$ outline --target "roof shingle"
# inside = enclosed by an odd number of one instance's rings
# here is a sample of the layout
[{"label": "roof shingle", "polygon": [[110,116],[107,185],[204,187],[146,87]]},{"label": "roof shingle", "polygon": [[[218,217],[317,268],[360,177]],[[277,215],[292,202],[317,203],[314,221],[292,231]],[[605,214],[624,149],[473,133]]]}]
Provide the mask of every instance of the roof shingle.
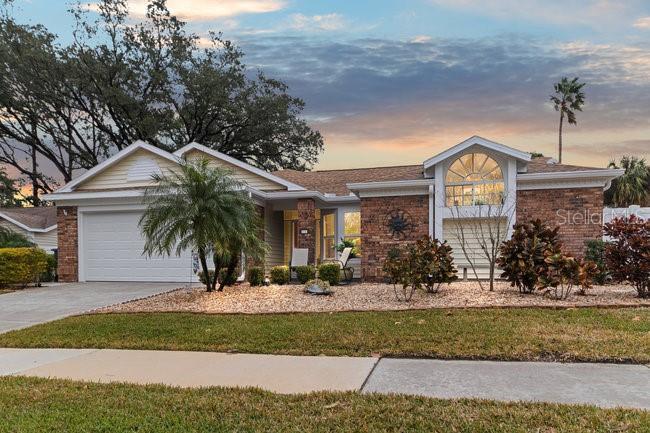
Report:
[{"label": "roof shingle", "polygon": [[28,207],[24,208],[0,208],[0,213],[32,229],[45,229],[57,224],[57,216],[56,207]]}]

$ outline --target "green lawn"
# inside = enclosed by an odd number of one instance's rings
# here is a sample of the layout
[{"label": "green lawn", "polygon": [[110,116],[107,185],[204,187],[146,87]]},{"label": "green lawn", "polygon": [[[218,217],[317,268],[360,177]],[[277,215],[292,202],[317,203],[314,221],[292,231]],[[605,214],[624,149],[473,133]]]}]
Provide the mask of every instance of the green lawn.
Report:
[{"label": "green lawn", "polygon": [[484,309],[346,313],[252,315],[213,315],[170,313],[152,314],[103,314],[78,316],[0,335],[0,347],[35,347],[153,349],[208,351],[232,351],[281,354],[367,356],[373,354],[393,356],[428,356],[440,358],[500,359],[509,360],[559,360],[650,363],[650,308],[604,309],[579,309],[557,310],[529,309]]},{"label": "green lawn", "polygon": [[362,395],[358,393],[320,393],[298,396],[278,395],[263,391],[219,388],[187,389],[119,384],[97,384],[41,379],[15,378],[0,378],[0,433],[43,432],[154,432],[159,433],[214,432],[227,431],[250,432],[493,432],[631,432],[649,431],[650,412],[627,410],[604,410],[586,406],[522,403],[503,403],[475,400],[445,400],[400,396]]}]

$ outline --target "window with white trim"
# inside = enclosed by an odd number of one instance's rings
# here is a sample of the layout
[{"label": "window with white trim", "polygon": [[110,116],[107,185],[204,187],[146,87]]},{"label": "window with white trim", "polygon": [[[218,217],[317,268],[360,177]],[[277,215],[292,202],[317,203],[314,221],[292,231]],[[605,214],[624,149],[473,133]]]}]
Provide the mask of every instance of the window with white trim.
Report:
[{"label": "window with white trim", "polygon": [[446,203],[447,207],[460,206],[492,205],[501,204],[503,200],[505,187],[503,173],[500,166],[494,159],[483,153],[470,153],[460,157],[451,164],[447,172],[445,185]]}]

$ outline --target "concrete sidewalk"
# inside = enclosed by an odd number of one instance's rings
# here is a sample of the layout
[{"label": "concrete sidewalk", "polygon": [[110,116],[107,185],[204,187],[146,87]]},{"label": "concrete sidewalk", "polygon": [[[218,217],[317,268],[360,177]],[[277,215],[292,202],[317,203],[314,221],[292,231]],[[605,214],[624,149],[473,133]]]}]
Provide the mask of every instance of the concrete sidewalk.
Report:
[{"label": "concrete sidewalk", "polygon": [[155,383],[185,387],[219,386],[234,387],[257,387],[279,393],[302,393],[316,391],[361,391],[365,393],[397,393],[443,398],[476,398],[509,401],[530,401],[596,405],[602,407],[626,407],[650,410],[650,368],[642,365],[619,365],[609,364],[475,361],[448,361],[425,359],[388,359],[349,357],[264,355],[171,351],[69,349],[0,349],[0,375],[17,375],[103,382],[127,382],[139,384]]},{"label": "concrete sidewalk", "polygon": [[440,398],[476,398],[507,401],[529,401],[595,405],[601,407],[626,407],[650,410],[650,368],[644,365],[626,365],[583,363],[568,363],[434,360],[428,359],[390,359],[384,358],[377,365],[363,389],[367,393],[399,393]]},{"label": "concrete sidewalk", "polygon": [[45,349],[0,349],[0,375],[16,375],[100,382],[126,382],[140,384],[163,384],[172,386],[191,387],[223,386],[228,387],[256,387],[279,393],[304,393],[316,391],[350,391],[359,390],[378,360],[377,358],[341,357],[313,357],[171,351]]}]

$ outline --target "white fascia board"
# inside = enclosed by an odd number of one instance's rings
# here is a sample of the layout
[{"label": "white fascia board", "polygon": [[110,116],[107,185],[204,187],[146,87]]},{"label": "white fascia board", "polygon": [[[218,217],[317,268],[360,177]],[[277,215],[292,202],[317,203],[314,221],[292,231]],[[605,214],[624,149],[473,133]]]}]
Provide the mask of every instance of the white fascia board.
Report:
[{"label": "white fascia board", "polygon": [[533,173],[523,173],[517,175],[517,181],[523,181],[547,180],[578,179],[586,179],[593,178],[612,179],[620,176],[625,173],[625,169],[603,169],[601,170],[585,170],[575,171],[555,172]]},{"label": "white fascia board", "polygon": [[625,173],[625,169],[608,169],[604,170],[589,170],[569,172],[541,173],[517,174],[517,190],[523,190],[544,189],[577,188],[602,187],[606,190],[610,187],[612,180]]},{"label": "white fascia board", "polygon": [[508,155],[522,161],[529,162],[531,159],[531,154],[513,148],[475,135],[452,147],[426,160],[423,164],[425,169],[426,169],[457,154],[474,145],[478,145],[500,153]]},{"label": "white fascia board", "polygon": [[174,156],[181,157],[191,150],[197,150],[224,161],[274,182],[284,186],[290,191],[299,191],[306,190],[304,187],[288,181],[278,176],[274,175],[256,167],[232,157],[218,151],[209,148],[198,143],[193,142],[174,152]]},{"label": "white fascia board", "polygon": [[42,198],[47,201],[54,201],[59,202],[71,200],[96,199],[109,198],[117,198],[138,197],[144,195],[144,189],[129,189],[130,190],[96,191],[90,191],[86,192],[82,191],[76,192],[69,192],[63,193],[59,192],[43,195]]},{"label": "white fascia board", "polygon": [[434,178],[427,178],[425,179],[390,181],[363,182],[357,183],[350,183],[346,184],[347,188],[353,191],[385,189],[395,189],[413,187],[422,187],[428,190],[428,186],[434,184]]},{"label": "white fascia board", "polygon": [[56,228],[57,226],[56,224],[51,226],[44,229],[34,228],[28,226],[10,217],[4,213],[0,212],[0,217],[13,224],[27,231],[35,233],[45,233],[50,231]]},{"label": "white fascia board", "polygon": [[272,200],[301,199],[307,198],[316,199],[326,203],[339,203],[358,202],[359,198],[354,195],[340,196],[329,196],[317,191],[301,190],[303,191],[291,191],[265,192],[257,190],[252,193],[267,200]]},{"label": "white fascia board", "polygon": [[145,149],[163,158],[179,164],[179,159],[172,154],[149,144],[143,141],[138,140],[111,157],[87,171],[77,178],[73,180],[56,191],[54,193],[65,193],[72,192],[74,187],[103,171],[139,149]]}]

